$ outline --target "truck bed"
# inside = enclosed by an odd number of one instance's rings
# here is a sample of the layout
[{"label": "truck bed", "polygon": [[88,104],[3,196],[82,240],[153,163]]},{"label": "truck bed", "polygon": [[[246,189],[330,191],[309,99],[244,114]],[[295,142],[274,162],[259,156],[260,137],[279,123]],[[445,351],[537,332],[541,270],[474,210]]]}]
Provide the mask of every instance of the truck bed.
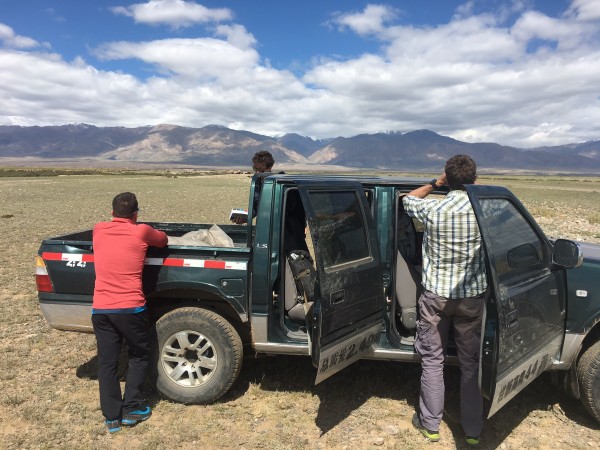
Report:
[{"label": "truck bed", "polygon": [[[251,248],[248,244],[248,226],[230,225],[219,226],[234,240],[234,247],[223,247],[170,245],[164,248],[148,247],[143,274],[143,288],[148,299],[157,296],[181,298],[190,292],[206,292],[210,295],[228,299],[239,314],[246,314],[247,271]],[[38,252],[45,266],[52,284],[52,292],[39,292],[40,307],[50,325],[62,330],[91,331],[90,314],[95,281],[94,258],[92,246],[92,230],[84,230],[44,240]],[[214,224],[160,223],[147,223],[155,228],[164,231],[171,236],[180,236],[188,232],[210,228]]]},{"label": "truck bed", "polygon": [[[214,224],[173,223],[153,222],[143,222],[159,230],[164,231],[167,235],[179,237],[191,231],[204,230],[209,230]],[[78,245],[87,244],[91,245],[92,239],[92,229],[70,233],[65,235],[50,238],[45,240],[42,243],[57,243],[51,241],[58,241],[63,244],[69,245],[76,244]],[[229,225],[218,225],[234,242],[235,247],[246,247],[248,244],[248,227],[244,226],[227,224]],[[173,247],[185,247],[183,246],[170,246]]]}]

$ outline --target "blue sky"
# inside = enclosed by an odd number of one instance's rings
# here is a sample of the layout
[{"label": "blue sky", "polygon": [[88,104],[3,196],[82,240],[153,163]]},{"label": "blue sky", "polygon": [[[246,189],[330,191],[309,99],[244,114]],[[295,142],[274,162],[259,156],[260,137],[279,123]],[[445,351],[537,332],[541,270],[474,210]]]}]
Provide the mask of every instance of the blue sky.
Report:
[{"label": "blue sky", "polygon": [[194,127],[215,124],[272,135],[294,132],[317,138],[345,136],[391,130],[404,132],[424,128],[468,142],[491,141],[524,148],[600,139],[600,0],[470,0],[416,0],[377,2],[350,0],[263,0],[211,1],[155,0],[137,2],[62,0],[0,0],[0,125],[55,125],[84,122],[100,126],[138,126],[165,123]]}]

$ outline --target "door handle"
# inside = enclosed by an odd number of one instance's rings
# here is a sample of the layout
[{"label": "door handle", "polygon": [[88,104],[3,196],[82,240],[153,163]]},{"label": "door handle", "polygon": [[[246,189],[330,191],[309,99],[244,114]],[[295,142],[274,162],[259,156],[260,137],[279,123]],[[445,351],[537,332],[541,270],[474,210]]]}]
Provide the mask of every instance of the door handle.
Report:
[{"label": "door handle", "polygon": [[340,303],[344,301],[345,299],[345,292],[344,290],[340,290],[330,294],[330,301],[331,305],[335,305]]}]

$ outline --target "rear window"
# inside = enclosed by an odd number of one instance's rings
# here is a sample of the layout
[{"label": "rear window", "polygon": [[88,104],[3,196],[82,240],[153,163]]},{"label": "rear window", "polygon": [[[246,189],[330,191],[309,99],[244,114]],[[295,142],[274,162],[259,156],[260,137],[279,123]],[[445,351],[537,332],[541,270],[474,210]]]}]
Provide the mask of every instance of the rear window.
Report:
[{"label": "rear window", "polygon": [[337,191],[333,192],[321,191],[309,191],[312,207],[315,215],[316,231],[319,241],[318,247],[323,259],[325,268],[331,270],[350,263],[355,264],[370,261],[370,248],[367,240],[366,225],[361,206],[360,199],[355,191]]}]

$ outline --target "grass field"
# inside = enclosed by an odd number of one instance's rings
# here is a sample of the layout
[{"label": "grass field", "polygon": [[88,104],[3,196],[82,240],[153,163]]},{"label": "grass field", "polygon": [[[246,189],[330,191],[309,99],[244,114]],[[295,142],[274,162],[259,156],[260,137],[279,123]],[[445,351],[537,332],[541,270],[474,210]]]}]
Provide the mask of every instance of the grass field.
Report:
[{"label": "grass field", "polygon": [[[245,360],[239,380],[221,401],[207,406],[174,404],[151,393],[154,415],[148,422],[111,436],[106,433],[99,408],[96,375],[95,341],[93,335],[62,332],[49,328],[39,310],[34,280],[34,256],[43,238],[93,227],[96,222],[109,219],[110,203],[114,194],[127,190],[137,193],[142,210],[139,220],[208,223],[223,223],[232,207],[246,207],[249,184],[248,175],[214,174],[195,177],[140,175],[134,172],[125,174],[9,177],[0,177],[0,353],[0,448],[15,449],[59,448],[224,449],[384,448],[405,449],[432,448],[462,448],[462,434],[458,420],[458,371],[454,368],[447,369],[447,410],[441,431],[443,440],[437,444],[426,444],[409,423],[418,396],[419,372],[418,365],[363,361],[315,387],[312,383],[315,373],[308,358],[283,357]],[[582,406],[555,387],[546,373],[486,423],[481,448],[521,449],[526,448],[600,448],[599,425],[585,413]],[[495,178],[487,175],[481,183],[505,185],[517,193],[548,234],[600,243],[600,178],[526,177]]]}]

